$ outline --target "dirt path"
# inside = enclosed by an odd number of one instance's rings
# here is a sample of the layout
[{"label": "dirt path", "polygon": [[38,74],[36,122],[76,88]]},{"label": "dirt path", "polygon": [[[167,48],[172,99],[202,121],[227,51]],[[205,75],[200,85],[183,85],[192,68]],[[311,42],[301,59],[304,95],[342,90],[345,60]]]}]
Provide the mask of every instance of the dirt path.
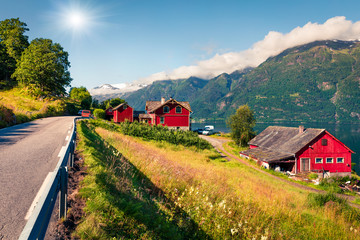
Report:
[{"label": "dirt path", "polygon": [[[230,141],[226,139],[220,139],[207,136],[203,135],[198,136],[206,140],[211,143],[214,148],[225,158],[230,161],[235,160],[240,162],[255,170],[280,181],[291,185],[304,190],[317,193],[324,193],[327,191],[315,189],[295,182],[289,181],[287,180],[271,174],[249,163],[248,161],[241,158],[225,150],[223,146],[223,143]],[[337,194],[338,196],[346,199],[349,201],[353,201],[356,197],[343,194]],[[360,209],[360,206],[356,204],[350,202],[348,203],[352,206]]]}]

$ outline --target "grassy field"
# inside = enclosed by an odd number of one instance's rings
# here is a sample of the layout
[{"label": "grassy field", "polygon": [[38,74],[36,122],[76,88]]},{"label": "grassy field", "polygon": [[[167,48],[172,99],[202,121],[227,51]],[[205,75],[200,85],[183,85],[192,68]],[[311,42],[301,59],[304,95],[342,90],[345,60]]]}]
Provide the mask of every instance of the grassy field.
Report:
[{"label": "grassy field", "polygon": [[224,161],[215,150],[199,150],[195,148],[154,141],[146,141],[117,132],[93,126],[83,120],[79,125],[79,143],[78,148],[88,167],[88,174],[84,180],[80,192],[81,196],[86,199],[86,215],[76,231],[75,236],[84,239],[262,239],[359,239],[359,225],[360,215],[358,210],[349,207],[345,201],[330,193],[325,195],[309,193],[290,184],[284,183],[235,161]]},{"label": "grassy field", "polygon": [[16,124],[30,121],[38,118],[50,116],[62,115],[65,110],[65,104],[63,100],[51,100],[43,101],[35,99],[24,92],[19,88],[15,88],[10,90],[4,90],[0,91],[0,128],[10,126]]}]

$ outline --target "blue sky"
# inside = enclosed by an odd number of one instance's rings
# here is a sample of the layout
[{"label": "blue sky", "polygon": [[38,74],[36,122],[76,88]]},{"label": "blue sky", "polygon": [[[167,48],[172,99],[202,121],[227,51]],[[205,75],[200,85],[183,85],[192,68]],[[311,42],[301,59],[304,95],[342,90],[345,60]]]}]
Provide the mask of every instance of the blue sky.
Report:
[{"label": "blue sky", "polygon": [[[344,16],[346,19],[338,19],[339,24],[351,22],[352,39],[359,31],[356,24],[360,19],[360,1],[356,0],[333,1],[329,0],[310,1],[306,0],[298,1],[223,0],[219,1],[209,0],[112,0],[93,1],[57,0],[0,0],[0,20],[19,17],[21,21],[25,22],[30,30],[27,34],[31,40],[38,37],[49,38],[61,44],[70,55],[72,86],[85,86],[89,89],[106,83],[113,84],[145,79],[155,73],[155,77],[167,76],[173,78],[189,75],[210,76],[222,71],[230,71],[241,65],[223,68],[219,61],[206,61],[215,58],[224,63],[223,55],[236,60],[238,56],[229,53],[240,53],[254,47],[256,43],[263,41],[266,36],[273,39],[274,35],[268,33],[272,31],[281,33],[279,41],[288,33],[299,27],[308,32],[317,31],[316,24],[320,25],[337,16]],[[71,9],[83,13],[83,24],[76,28],[66,23],[71,16]],[[257,64],[269,55],[265,55],[250,64]],[[207,64],[200,68],[183,68],[183,66],[195,66]],[[346,34],[342,32],[329,36],[341,36]],[[309,21],[313,24],[309,28],[304,27]],[[334,25],[328,24],[326,29],[332,29]],[[205,68],[208,73],[201,75]]]}]

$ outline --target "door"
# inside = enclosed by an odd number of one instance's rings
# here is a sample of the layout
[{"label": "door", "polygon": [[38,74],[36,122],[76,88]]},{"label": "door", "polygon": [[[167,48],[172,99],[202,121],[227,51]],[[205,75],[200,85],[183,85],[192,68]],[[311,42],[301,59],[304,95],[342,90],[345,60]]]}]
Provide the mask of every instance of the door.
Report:
[{"label": "door", "polygon": [[300,171],[302,172],[304,171],[308,171],[311,169],[309,168],[310,162],[310,158],[302,158],[300,159],[301,161],[301,167]]}]

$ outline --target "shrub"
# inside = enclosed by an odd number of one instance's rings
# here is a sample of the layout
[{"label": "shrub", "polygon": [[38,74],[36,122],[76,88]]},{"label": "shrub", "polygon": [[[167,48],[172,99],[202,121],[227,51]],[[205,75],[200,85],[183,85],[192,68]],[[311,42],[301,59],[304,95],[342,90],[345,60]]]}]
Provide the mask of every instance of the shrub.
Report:
[{"label": "shrub", "polygon": [[95,118],[100,119],[105,119],[105,117],[106,115],[104,110],[102,109],[96,109],[95,108],[94,113]]},{"label": "shrub", "polygon": [[320,207],[325,206],[326,203],[331,201],[337,203],[341,205],[346,205],[347,203],[346,199],[341,198],[337,196],[335,195],[337,194],[330,192],[328,192],[324,194],[318,193],[310,193],[308,196],[308,202],[309,206],[314,207]]},{"label": "shrub", "polygon": [[310,173],[308,176],[308,177],[310,180],[314,180],[318,178],[318,175],[315,173]]}]

